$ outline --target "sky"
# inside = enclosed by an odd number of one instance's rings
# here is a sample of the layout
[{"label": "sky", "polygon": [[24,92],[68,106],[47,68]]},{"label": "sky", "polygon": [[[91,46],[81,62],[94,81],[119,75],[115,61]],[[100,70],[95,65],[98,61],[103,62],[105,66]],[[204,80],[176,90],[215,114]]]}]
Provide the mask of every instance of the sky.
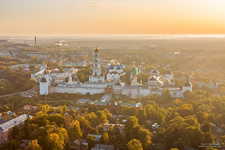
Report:
[{"label": "sky", "polygon": [[0,0],[0,35],[33,35],[66,34],[225,34],[225,0]]}]

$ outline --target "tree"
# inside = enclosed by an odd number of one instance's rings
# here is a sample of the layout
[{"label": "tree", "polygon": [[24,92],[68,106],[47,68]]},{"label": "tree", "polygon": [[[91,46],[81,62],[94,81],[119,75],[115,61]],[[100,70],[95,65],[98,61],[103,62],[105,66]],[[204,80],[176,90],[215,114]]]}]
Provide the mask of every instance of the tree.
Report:
[{"label": "tree", "polygon": [[107,121],[107,117],[104,111],[97,111],[96,114],[98,117],[98,123],[106,123]]},{"label": "tree", "polygon": [[195,96],[194,93],[188,90],[184,92],[183,95],[185,99],[190,100],[194,99]]},{"label": "tree", "polygon": [[97,129],[98,131],[98,133],[103,134],[104,133],[103,128],[100,124]]},{"label": "tree", "polygon": [[209,114],[207,118],[209,122],[214,123],[216,123],[216,120],[214,115],[213,114]]},{"label": "tree", "polygon": [[132,139],[132,141],[131,139],[127,145],[128,150],[143,150],[142,143],[138,140],[136,139]]},{"label": "tree", "polygon": [[177,140],[173,142],[172,147],[173,148],[178,148],[179,150],[183,150],[185,146],[184,142],[183,141],[179,141]]},{"label": "tree", "polygon": [[146,114],[145,109],[139,109],[137,114],[138,122],[138,123],[142,125],[143,124],[146,122],[147,115]]},{"label": "tree", "polygon": [[[203,133],[199,128],[195,128],[193,131],[192,137],[191,135],[190,139],[190,143],[193,148],[199,148],[199,146],[202,141],[203,137]],[[191,133],[192,133],[192,132],[188,132]]]},{"label": "tree", "polygon": [[214,140],[213,134],[209,132],[205,132],[203,135],[203,142],[206,143],[212,143]]},{"label": "tree", "polygon": [[107,131],[105,134],[104,132],[100,140],[101,142],[102,143],[107,145],[109,142],[109,137]]},{"label": "tree", "polygon": [[20,143],[21,142],[14,140],[16,139],[12,139],[12,140],[5,141],[3,145],[3,149],[6,150],[11,150],[9,149],[15,150],[19,149]]},{"label": "tree", "polygon": [[103,109],[103,110],[105,113],[107,117],[107,120],[110,120],[112,116],[112,115],[108,109],[106,108]]},{"label": "tree", "polygon": [[80,116],[78,120],[79,120],[80,124],[80,128],[83,130],[85,130],[89,128],[90,128],[90,126],[89,121],[82,116]]},{"label": "tree", "polygon": [[125,122],[124,132],[127,133],[132,130],[133,127],[138,126],[138,119],[134,116],[130,116],[132,117],[127,118],[126,124]]},{"label": "tree", "polygon": [[90,95],[89,91],[88,93],[87,91],[86,96],[89,97]]},{"label": "tree", "polygon": [[77,121],[73,121],[72,124],[71,122],[68,128],[68,132],[70,139],[74,139],[72,138],[77,139],[82,137],[82,133],[80,127],[79,121],[75,120]]},{"label": "tree", "polygon": [[138,132],[138,138],[142,144],[144,150],[148,150],[149,149],[152,142],[151,143],[151,139],[152,133],[151,133],[146,129],[140,129]]},{"label": "tree", "polygon": [[161,93],[162,101],[165,102],[170,102],[171,98],[172,98],[171,95],[170,90],[168,89],[163,89]]},{"label": "tree", "polygon": [[65,143],[64,142],[62,139],[60,139],[59,135],[55,133],[51,133],[53,134],[49,134],[46,138],[46,145],[45,143],[46,149],[51,150],[63,150],[64,148]]},{"label": "tree", "polygon": [[202,131],[205,132],[210,132],[211,134],[211,123],[207,121],[206,121],[202,123]]},{"label": "tree", "polygon": [[51,122],[55,122],[58,126],[65,125],[66,123],[65,117],[60,114],[53,114],[55,115],[51,115],[50,114],[49,119]]},{"label": "tree", "polygon": [[89,134],[86,138],[88,144],[89,150],[94,147],[95,143],[95,137],[90,135]]},{"label": "tree", "polygon": [[193,106],[190,104],[184,104],[180,106],[180,112],[181,116],[187,116],[192,115],[193,111]]},{"label": "tree", "polygon": [[179,99],[178,98],[173,101],[173,106],[178,107],[180,107],[181,106],[183,102]]},{"label": "tree", "polygon": [[64,115],[67,111],[67,108],[65,104],[63,107],[63,113]]},{"label": "tree", "polygon": [[11,132],[13,139],[15,139],[15,136],[19,134],[19,129],[16,125],[14,128],[13,126],[12,134]]},{"label": "tree", "polygon": [[96,114],[93,112],[89,114],[89,119],[88,119],[91,123],[92,127],[93,126],[98,122],[98,118]]},{"label": "tree", "polygon": [[38,140],[36,139],[34,140],[33,140],[30,142],[29,143],[27,147],[25,147],[25,150],[42,150],[42,147],[38,144]]}]

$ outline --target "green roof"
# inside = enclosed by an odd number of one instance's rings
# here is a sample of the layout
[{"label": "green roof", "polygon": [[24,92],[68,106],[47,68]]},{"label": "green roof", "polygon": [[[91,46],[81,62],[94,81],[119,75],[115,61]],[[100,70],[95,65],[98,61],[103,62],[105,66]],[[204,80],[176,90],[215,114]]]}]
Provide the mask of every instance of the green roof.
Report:
[{"label": "green roof", "polygon": [[134,67],[129,70],[132,72],[133,72],[133,74],[137,75],[138,73],[138,68]]},{"label": "green roof", "polygon": [[136,105],[136,103],[120,103],[121,106],[124,106],[122,105],[130,107],[135,107]]}]

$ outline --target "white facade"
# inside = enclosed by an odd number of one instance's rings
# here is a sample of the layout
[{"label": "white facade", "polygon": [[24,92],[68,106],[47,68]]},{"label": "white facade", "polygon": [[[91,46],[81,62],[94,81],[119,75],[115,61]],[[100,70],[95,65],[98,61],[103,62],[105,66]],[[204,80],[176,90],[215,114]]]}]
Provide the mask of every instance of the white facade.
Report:
[{"label": "white facade", "polygon": [[55,78],[55,83],[59,84],[64,83],[65,83],[65,79],[72,75],[72,73],[70,72],[65,72],[67,73],[62,73],[58,74]]},{"label": "white facade", "polygon": [[192,91],[192,86],[183,86],[183,92],[188,91],[186,90]]},{"label": "white facade", "polygon": [[104,76],[89,76],[89,82],[105,82]]},{"label": "white facade", "polygon": [[113,93],[116,94],[122,94],[122,86],[118,85],[114,85],[116,86],[113,86]]},{"label": "white facade", "polygon": [[[48,86],[48,82],[40,82],[40,95],[46,95],[44,94],[48,95],[49,93]],[[43,80],[46,78],[42,78]],[[47,81],[47,80],[46,79],[46,81]]]},{"label": "white facade", "polygon": [[103,88],[107,87],[107,83],[103,83],[99,82],[98,83],[94,82],[84,82],[83,87],[85,87],[90,88],[88,87],[95,88],[95,87],[98,88]]},{"label": "white facade", "polygon": [[142,83],[142,79],[139,84],[137,80],[137,79],[136,75],[131,81],[131,85],[143,85]]},{"label": "white facade", "polygon": [[40,66],[40,71],[48,69],[47,68],[47,66],[44,61],[43,61],[41,65]]},{"label": "white facade", "polygon": [[165,75],[166,78],[170,80],[173,80],[174,79],[173,74],[172,72],[168,70],[166,74]]}]

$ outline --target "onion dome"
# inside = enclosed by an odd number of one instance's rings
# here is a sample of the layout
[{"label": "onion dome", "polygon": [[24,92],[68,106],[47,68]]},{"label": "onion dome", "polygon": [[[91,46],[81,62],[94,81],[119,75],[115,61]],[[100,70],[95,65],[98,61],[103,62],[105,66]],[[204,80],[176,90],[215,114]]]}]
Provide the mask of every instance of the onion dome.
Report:
[{"label": "onion dome", "polygon": [[109,69],[114,69],[114,65],[112,63],[109,67]]},{"label": "onion dome", "polygon": [[124,67],[120,64],[115,68],[118,70],[122,69]]},{"label": "onion dome", "polygon": [[119,66],[120,65],[117,61],[116,63],[115,61],[114,66]]},{"label": "onion dome", "polygon": [[125,68],[124,67],[121,63],[120,66],[121,68]]},{"label": "onion dome", "polygon": [[99,52],[98,47],[97,49],[96,47],[95,52]]},{"label": "onion dome", "polygon": [[132,72],[133,72],[133,74],[137,75],[138,73],[138,69],[135,67],[134,67],[129,70]]},{"label": "onion dome", "polygon": [[186,84],[185,82],[183,86],[190,87],[191,87],[191,83],[189,81],[187,77]]},{"label": "onion dome", "polygon": [[41,78],[40,82],[47,82],[47,79],[45,78]]}]

